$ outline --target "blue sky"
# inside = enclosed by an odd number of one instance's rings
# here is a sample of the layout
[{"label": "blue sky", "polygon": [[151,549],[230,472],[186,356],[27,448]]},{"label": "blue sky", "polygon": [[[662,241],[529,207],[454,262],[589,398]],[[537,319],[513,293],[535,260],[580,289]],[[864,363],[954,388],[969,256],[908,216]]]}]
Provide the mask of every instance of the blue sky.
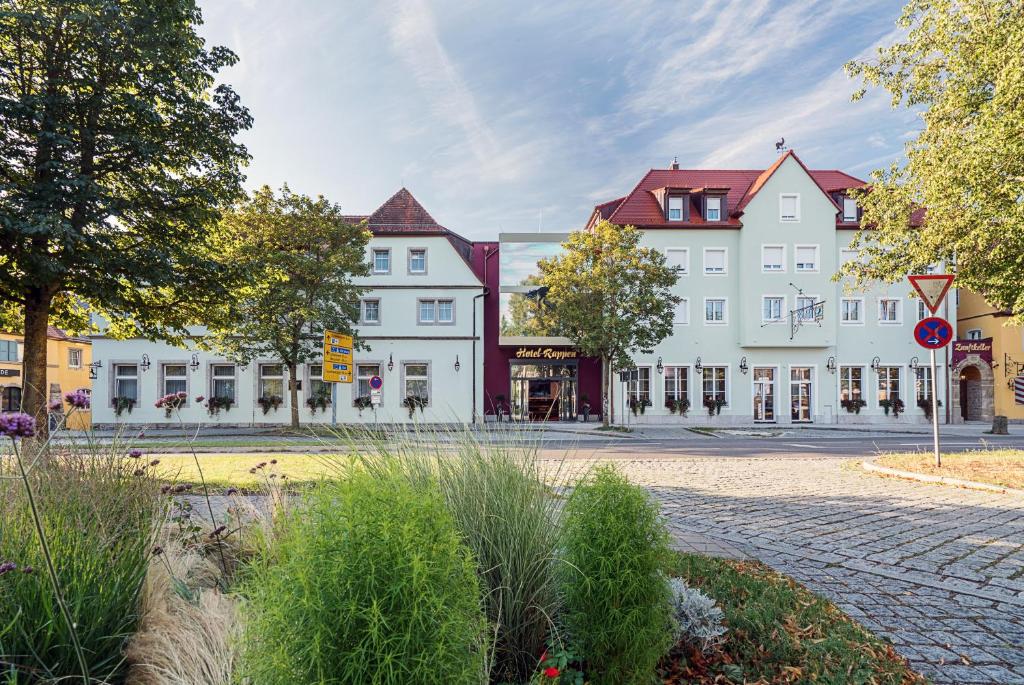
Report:
[{"label": "blue sky", "polygon": [[775,159],[774,141],[781,136],[812,168],[839,168],[861,177],[901,156],[905,141],[916,134],[920,121],[910,111],[894,110],[882,92],[852,104],[849,96],[858,86],[842,73],[842,64],[895,39],[900,2],[889,0],[574,0],[541,3],[317,0],[200,0],[205,15],[204,37],[238,52],[241,62],[223,74],[255,116],[254,128],[243,137],[254,159],[248,171],[249,186],[289,184],[296,191],[327,196],[351,213],[367,213],[405,184],[440,223],[472,239],[492,239],[500,231],[568,231],[582,226],[594,204],[627,193],[649,167],[665,167],[676,154],[682,167],[763,168]]}]

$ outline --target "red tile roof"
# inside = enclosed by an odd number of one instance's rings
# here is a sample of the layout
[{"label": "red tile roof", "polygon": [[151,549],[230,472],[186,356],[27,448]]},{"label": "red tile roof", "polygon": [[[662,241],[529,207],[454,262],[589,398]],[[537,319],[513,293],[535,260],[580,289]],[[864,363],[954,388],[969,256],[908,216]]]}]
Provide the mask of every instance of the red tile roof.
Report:
[{"label": "red tile roof", "polygon": [[367,218],[368,227],[374,232],[428,232],[445,233],[447,229],[440,225],[434,219],[407,189],[403,187],[398,191]]},{"label": "red tile roof", "polygon": [[[652,169],[646,174],[632,191],[623,198],[595,206],[594,215],[621,225],[628,224],[645,227],[666,227],[695,226],[738,228],[742,226],[741,217],[743,209],[787,158],[791,157],[803,167],[831,202],[835,203],[830,193],[865,185],[864,181],[837,170],[809,170],[792,151],[788,151],[766,170]],[[690,222],[667,221],[660,203],[654,191],[662,188],[721,189],[726,193],[725,221],[705,223],[695,201],[691,194]],[[614,207],[609,214],[609,206]]]}]

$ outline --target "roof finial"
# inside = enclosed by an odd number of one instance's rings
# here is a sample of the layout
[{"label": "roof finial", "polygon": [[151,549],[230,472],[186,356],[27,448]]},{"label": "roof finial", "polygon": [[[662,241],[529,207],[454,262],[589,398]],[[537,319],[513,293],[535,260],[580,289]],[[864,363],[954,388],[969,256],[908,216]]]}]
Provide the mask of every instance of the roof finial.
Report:
[{"label": "roof finial", "polygon": [[678,157],[674,156],[673,160],[669,167],[670,170],[679,170]]}]

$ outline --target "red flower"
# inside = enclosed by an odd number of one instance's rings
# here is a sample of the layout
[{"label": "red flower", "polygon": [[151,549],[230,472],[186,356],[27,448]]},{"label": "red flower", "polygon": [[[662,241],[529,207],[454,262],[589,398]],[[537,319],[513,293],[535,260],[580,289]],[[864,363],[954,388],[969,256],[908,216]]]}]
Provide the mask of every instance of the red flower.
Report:
[{"label": "red flower", "polygon": [[558,677],[560,673],[557,667],[549,667],[544,670],[544,674],[547,678],[554,679]]}]

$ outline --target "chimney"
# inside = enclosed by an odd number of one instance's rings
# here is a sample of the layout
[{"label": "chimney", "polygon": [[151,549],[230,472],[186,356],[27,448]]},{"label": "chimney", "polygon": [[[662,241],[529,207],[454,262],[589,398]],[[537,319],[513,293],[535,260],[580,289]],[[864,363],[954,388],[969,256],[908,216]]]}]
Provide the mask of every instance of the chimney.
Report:
[{"label": "chimney", "polygon": [[678,158],[674,157],[672,162],[669,167],[670,170],[677,170],[679,169]]}]

